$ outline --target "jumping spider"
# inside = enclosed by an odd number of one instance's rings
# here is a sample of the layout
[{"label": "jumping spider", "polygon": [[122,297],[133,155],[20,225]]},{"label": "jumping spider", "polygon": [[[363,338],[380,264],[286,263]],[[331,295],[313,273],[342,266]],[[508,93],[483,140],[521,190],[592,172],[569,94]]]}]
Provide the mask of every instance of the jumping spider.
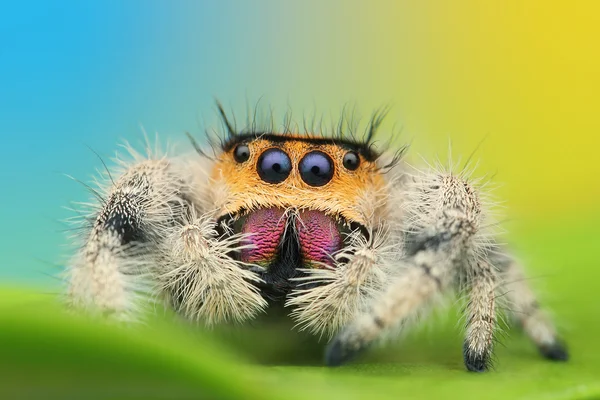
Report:
[{"label": "jumping spider", "polygon": [[363,141],[347,137],[342,132],[332,137],[257,129],[236,130],[219,104],[226,135],[213,158],[208,156],[192,141],[201,156],[168,158],[150,152],[145,158],[131,149],[134,163],[122,163],[122,170],[109,172],[110,182],[97,193],[100,199],[85,218],[81,247],[68,268],[68,297],[73,306],[134,321],[147,301],[159,299],[184,317],[209,324],[250,320],[273,303],[282,302],[301,328],[333,337],[326,351],[326,364],[333,366],[344,363],[384,334],[392,333],[444,293],[454,289],[467,296],[464,362],[469,371],[484,371],[489,368],[497,323],[497,300],[501,297],[510,304],[509,311],[546,358],[565,361],[568,355],[549,320],[543,315],[517,264],[495,240],[489,210],[477,181],[468,181],[467,174],[433,168],[416,170],[402,160],[403,148],[392,154],[377,152],[371,142],[383,116],[377,112],[370,122]]}]

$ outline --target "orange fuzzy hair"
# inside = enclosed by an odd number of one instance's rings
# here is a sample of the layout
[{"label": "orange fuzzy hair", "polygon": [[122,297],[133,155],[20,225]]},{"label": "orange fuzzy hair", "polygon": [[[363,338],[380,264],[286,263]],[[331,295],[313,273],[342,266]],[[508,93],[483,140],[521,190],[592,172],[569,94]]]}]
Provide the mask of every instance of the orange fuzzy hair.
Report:
[{"label": "orange fuzzy hair", "polygon": [[[353,114],[349,117],[344,113],[331,134],[315,133],[322,130],[322,126],[315,126],[314,118],[310,128],[304,122],[305,134],[297,133],[297,124],[293,124],[290,116],[285,116],[283,132],[275,132],[272,117],[261,123],[254,112],[254,119],[247,121],[248,128],[238,131],[228,118],[221,104],[217,101],[217,108],[222,120],[225,132],[219,134],[220,146],[215,144],[208,135],[215,157],[209,157],[198,145],[192,137],[188,135],[197,151],[213,160],[210,172],[212,191],[221,194],[215,201],[218,220],[230,216],[236,218],[254,210],[275,207],[287,209],[309,209],[321,211],[341,222],[360,224],[363,228],[367,228],[382,215],[381,204],[385,204],[386,184],[383,174],[399,161],[408,147],[403,145],[384,163],[380,158],[382,152],[374,149],[373,140],[386,114],[386,109],[376,111],[369,121],[362,139],[357,139],[355,135],[356,127]],[[333,160],[334,172],[333,178],[323,186],[311,186],[303,181],[298,170],[298,164],[304,155],[313,150],[323,151]],[[279,148],[289,156],[292,166],[290,174],[284,181],[276,184],[263,181],[258,174],[257,163],[261,154],[271,148]],[[345,168],[342,159],[349,150],[359,155],[360,163],[358,168],[352,171]],[[242,163],[237,162],[233,155],[236,147],[241,144],[247,145],[250,151],[250,157]]]},{"label": "orange fuzzy hair", "polygon": [[[360,165],[354,172],[344,168],[342,161],[345,154],[352,150],[342,144],[328,143],[318,138],[312,139],[297,135],[265,135],[264,137],[250,138],[240,141],[251,149],[249,159],[241,163],[236,162],[233,155],[235,146],[219,155],[212,169],[211,177],[214,181],[226,186],[228,195],[219,212],[220,216],[238,214],[271,207],[318,210],[334,217],[342,217],[347,221],[367,226],[371,217],[364,204],[364,198],[381,195],[385,182],[374,159],[370,161],[359,153]],[[330,156],[333,161],[334,169],[333,178],[326,184],[318,187],[310,186],[301,179],[298,169],[298,165],[304,154],[314,150],[319,150]],[[279,148],[288,155],[292,164],[292,170],[289,176],[282,182],[274,184],[263,181],[259,176],[257,170],[257,162],[260,155],[269,148]]]}]

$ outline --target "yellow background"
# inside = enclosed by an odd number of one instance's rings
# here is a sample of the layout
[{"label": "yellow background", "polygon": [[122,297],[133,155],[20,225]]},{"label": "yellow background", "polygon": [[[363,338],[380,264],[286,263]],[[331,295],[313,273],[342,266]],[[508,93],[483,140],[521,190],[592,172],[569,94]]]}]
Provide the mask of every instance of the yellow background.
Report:
[{"label": "yellow background", "polygon": [[500,186],[495,195],[505,200],[511,217],[568,217],[596,211],[600,198],[600,162],[598,158],[600,123],[598,112],[600,108],[600,2],[480,2],[474,1],[382,2],[334,1],[324,5],[314,2],[295,7],[286,1],[274,10],[276,16],[269,24],[270,49],[277,55],[265,60],[270,68],[279,67],[283,77],[272,92],[299,108],[340,109],[344,102],[356,103],[364,114],[381,105],[393,105],[386,127],[402,127],[401,139],[413,143],[413,162],[416,151],[431,160],[438,153],[443,160],[448,155],[448,141],[452,142],[453,158],[466,157],[484,140],[474,158],[481,161],[478,172],[496,174],[494,179]]}]

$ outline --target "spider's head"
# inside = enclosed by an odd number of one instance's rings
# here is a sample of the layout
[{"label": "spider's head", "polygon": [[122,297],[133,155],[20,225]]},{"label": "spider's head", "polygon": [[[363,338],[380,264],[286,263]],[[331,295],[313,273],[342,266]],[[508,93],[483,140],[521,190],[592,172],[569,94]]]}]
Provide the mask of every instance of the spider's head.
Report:
[{"label": "spider's head", "polygon": [[213,168],[212,178],[227,189],[220,204],[219,221],[235,231],[251,235],[247,241],[253,246],[241,252],[242,261],[254,263],[267,267],[287,256],[286,262],[297,267],[321,267],[325,264],[332,265],[332,255],[344,247],[345,238],[350,231],[360,231],[366,236],[371,228],[370,223],[377,212],[384,181],[376,162],[377,155],[366,146],[350,141],[285,134],[254,134],[250,135],[239,135],[225,144]]}]

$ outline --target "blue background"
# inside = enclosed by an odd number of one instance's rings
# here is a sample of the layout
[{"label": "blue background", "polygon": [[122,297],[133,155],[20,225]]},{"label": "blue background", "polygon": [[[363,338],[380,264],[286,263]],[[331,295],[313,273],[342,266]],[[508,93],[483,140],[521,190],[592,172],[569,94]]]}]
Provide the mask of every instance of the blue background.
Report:
[{"label": "blue background", "polygon": [[253,85],[261,85],[252,69],[250,53],[260,58],[260,48],[247,48],[239,42],[260,42],[261,27],[253,22],[253,8],[244,9],[244,2],[235,2],[236,13],[229,12],[234,4],[225,1],[208,4],[179,2],[180,8],[169,7],[166,3],[143,1],[69,2],[4,2],[0,14],[0,133],[3,149],[0,159],[1,198],[0,217],[0,280],[51,282],[44,274],[58,272],[47,263],[60,263],[66,251],[63,220],[73,214],[62,208],[74,201],[85,201],[89,197],[81,185],[63,176],[67,173],[86,182],[101,164],[89,147],[105,158],[111,157],[122,138],[135,142],[141,140],[141,124],[149,132],[179,138],[186,131],[200,133],[203,119],[213,117],[213,96],[228,97],[240,93],[239,86],[250,90]]}]

